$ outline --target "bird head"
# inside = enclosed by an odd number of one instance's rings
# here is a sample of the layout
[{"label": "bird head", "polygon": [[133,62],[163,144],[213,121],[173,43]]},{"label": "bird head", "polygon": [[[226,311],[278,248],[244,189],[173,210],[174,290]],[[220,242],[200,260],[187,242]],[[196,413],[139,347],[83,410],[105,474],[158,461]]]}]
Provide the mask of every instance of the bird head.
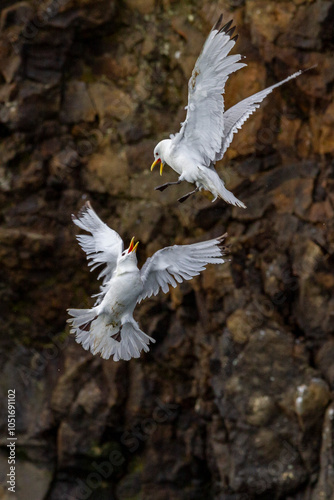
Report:
[{"label": "bird head", "polygon": [[123,251],[118,260],[118,267],[120,267],[125,270],[125,269],[133,267],[135,265],[137,268],[137,261],[136,252],[139,242],[138,240],[136,244],[134,244],[135,237],[134,239],[134,236],[131,240],[129,247]]},{"label": "bird head", "polygon": [[159,142],[156,146],[154,150],[154,161],[151,166],[151,172],[155,166],[160,162],[160,175],[162,175],[167,150],[169,150],[171,141],[170,139],[166,139],[164,140]]}]

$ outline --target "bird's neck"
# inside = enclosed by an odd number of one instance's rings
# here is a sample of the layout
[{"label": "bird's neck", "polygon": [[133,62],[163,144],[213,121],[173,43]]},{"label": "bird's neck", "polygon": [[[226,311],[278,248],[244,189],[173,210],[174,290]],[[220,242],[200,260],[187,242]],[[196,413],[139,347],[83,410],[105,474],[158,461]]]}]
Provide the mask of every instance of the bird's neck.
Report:
[{"label": "bird's neck", "polygon": [[168,164],[170,163],[171,159],[172,141],[169,139],[165,139],[164,142],[162,149],[162,156],[165,162]]},{"label": "bird's neck", "polygon": [[139,271],[137,266],[133,263],[125,263],[127,264],[122,264],[117,267],[116,271],[116,275],[119,276],[125,275],[128,274],[132,274],[136,272],[137,271]]}]

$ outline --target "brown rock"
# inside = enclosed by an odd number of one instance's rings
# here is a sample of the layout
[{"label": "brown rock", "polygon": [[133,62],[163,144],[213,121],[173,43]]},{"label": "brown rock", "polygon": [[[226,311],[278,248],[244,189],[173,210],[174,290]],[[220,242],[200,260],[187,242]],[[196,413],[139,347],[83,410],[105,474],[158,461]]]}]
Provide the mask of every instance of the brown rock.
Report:
[{"label": "brown rock", "polygon": [[322,125],[321,130],[321,134],[319,140],[319,151],[321,154],[332,153],[334,148],[333,149],[334,134],[333,136],[334,113],[334,106],[330,106],[323,117]]},{"label": "brown rock", "polygon": [[313,139],[314,139],[310,126],[307,122],[301,125],[301,126],[296,143],[297,147],[297,150],[299,157],[304,158],[309,158],[310,155],[312,150]]},{"label": "brown rock", "polygon": [[[257,426],[267,425],[270,420],[274,416],[276,408],[274,400],[270,396],[266,395],[255,395],[250,398],[249,403],[249,407],[247,415],[247,420],[249,424]],[[272,433],[271,438],[276,438]]]},{"label": "brown rock", "polygon": [[82,121],[94,122],[96,110],[87,89],[87,85],[83,82],[79,81],[71,81],[67,86],[65,90],[65,94],[60,115],[62,122],[67,123],[76,123]]},{"label": "brown rock", "polygon": [[321,49],[322,24],[326,18],[331,5],[329,1],[323,2],[312,2],[300,5],[296,10],[290,25],[290,29],[285,29],[283,33],[279,36],[278,41],[279,45],[295,46],[304,49]]},{"label": "brown rock", "polygon": [[15,2],[15,4],[7,7],[2,10],[0,20],[0,30],[3,31],[13,25],[22,25],[26,24],[27,20],[32,17],[33,13],[33,8],[29,2],[24,1],[20,2]]},{"label": "brown rock", "polygon": [[84,181],[88,185],[90,190],[94,192],[105,193],[116,195],[126,194],[129,186],[128,167],[125,151],[121,149],[115,149],[107,148],[103,153],[95,153],[89,158],[83,174]]},{"label": "brown rock", "polygon": [[138,0],[140,1],[134,0],[125,0],[125,4],[130,10],[134,10],[139,12],[140,14],[145,15],[152,13],[154,10],[155,4],[154,0]]},{"label": "brown rock", "polygon": [[296,6],[292,3],[267,3],[260,0],[251,0],[253,1],[247,2],[246,11],[248,19],[252,19],[251,26],[252,41],[256,43],[260,41],[260,35],[270,42],[274,42],[280,33],[288,31],[288,27],[296,12]]},{"label": "brown rock", "polygon": [[43,184],[43,174],[42,176],[43,168],[43,161],[36,160],[31,162],[29,166],[25,169],[23,171],[20,177],[14,179],[13,184],[14,189],[19,189],[19,190],[23,189],[32,188],[36,189],[40,188]]},{"label": "brown rock", "polygon": [[68,368],[62,376],[60,376],[57,385],[54,389],[52,394],[51,405],[52,409],[58,414],[67,414],[78,390],[77,386],[77,382],[81,377],[82,373],[87,370],[88,359],[81,359],[80,361],[73,365]]},{"label": "brown rock", "polygon": [[35,82],[24,80],[20,86],[19,92],[15,99],[5,103],[0,109],[0,121],[10,128],[16,128],[19,130],[28,131],[32,128],[35,130],[38,125],[44,120],[49,118],[58,112],[60,102],[59,93],[50,87]]},{"label": "brown rock", "polygon": [[121,227],[126,224],[128,228],[129,234],[135,234],[137,237],[144,245],[149,243],[153,240],[155,235],[159,230],[159,226],[158,224],[161,218],[161,214],[157,203],[140,200],[136,200],[127,204],[121,212]]},{"label": "brown rock", "polygon": [[[307,474],[297,449],[296,433],[305,432],[298,427],[295,416],[295,403],[292,387],[296,390],[301,382],[307,386],[310,393],[316,392],[313,406],[308,410],[314,415],[313,426],[324,410],[328,400],[329,393],[326,383],[315,376],[317,372],[309,370],[306,374],[307,356],[302,354],[297,358],[293,358],[293,337],[281,329],[272,330],[265,328],[251,334],[248,342],[241,351],[236,349],[234,341],[223,336],[218,341],[222,350],[220,355],[229,352],[229,359],[213,377],[212,386],[216,396],[219,410],[230,435],[229,440],[233,448],[233,461],[228,469],[224,471],[234,491],[243,491],[246,487],[255,496],[268,490],[278,481],[282,489],[288,491]],[[304,459],[309,461],[312,447],[317,445],[310,441],[304,451]],[[281,374],[288,371],[292,377],[288,383]],[[271,465],[270,472],[260,465],[269,461]],[[269,352],[271,360],[269,364],[265,361]],[[256,471],[256,479],[249,471]],[[252,429],[251,433],[246,430],[249,425]],[[247,450],[246,454],[241,453],[241,449]],[[255,469],[252,464],[257,464]]]},{"label": "brown rock", "polygon": [[58,154],[53,157],[50,162],[50,174],[62,181],[70,171],[75,168],[79,165],[80,161],[77,151],[76,151],[70,147],[66,147],[66,149],[62,151]]},{"label": "brown rock", "polygon": [[304,280],[308,278],[313,276],[317,267],[322,260],[323,254],[320,246],[315,243],[311,240],[302,241],[300,237],[296,236],[298,243],[294,248],[293,265],[293,270],[295,274],[300,276],[300,278]]},{"label": "brown rock", "polygon": [[334,386],[334,367],[333,363],[334,347],[334,341],[331,339],[325,342],[318,352],[316,358],[316,363],[318,368],[319,368],[330,385],[332,389]]},{"label": "brown rock", "polygon": [[102,123],[109,118],[115,118],[118,120],[124,120],[132,114],[135,108],[135,105],[131,99],[131,97],[120,89],[111,84],[97,83],[93,83],[89,85],[89,94]]},{"label": "brown rock", "polygon": [[326,200],[323,202],[314,203],[310,208],[309,217],[310,221],[315,222],[325,222],[331,220],[332,220],[334,214],[332,205],[331,204],[329,200]]},{"label": "brown rock", "polygon": [[324,420],[322,435],[322,442],[320,460],[320,472],[318,477],[318,481],[312,495],[312,500],[324,499],[332,500],[334,493],[334,488],[333,479],[334,469],[332,461],[333,451],[333,437],[332,433],[334,412],[333,402],[327,409]]},{"label": "brown rock", "polygon": [[117,80],[121,78],[125,78],[136,75],[138,71],[138,67],[136,59],[133,54],[126,54],[121,57],[115,58],[108,55],[105,55],[95,62],[95,69],[97,73],[101,75],[105,75],[108,79],[113,80]]},{"label": "brown rock", "polygon": [[252,330],[252,326],[250,320],[249,315],[247,315],[247,311],[245,311],[238,309],[231,315],[227,319],[226,323],[228,328],[232,334],[232,337],[235,342],[239,344],[244,344],[248,340]]},{"label": "brown rock", "polygon": [[307,425],[311,425],[314,421],[318,421],[321,416],[322,416],[330,398],[330,393],[327,384],[321,378],[313,378],[308,386],[304,384],[297,387],[295,403],[295,409],[302,422],[306,419]]},{"label": "brown rock", "polygon": [[297,137],[300,132],[302,121],[298,118],[293,119],[289,119],[286,115],[282,115],[280,122],[280,130],[278,136],[278,142],[283,147],[281,147],[284,157],[290,158],[295,156],[295,146],[297,139]]},{"label": "brown rock", "polygon": [[[74,464],[76,456],[85,453],[90,455],[94,455],[94,447],[100,438],[104,428],[108,410],[106,406],[106,400],[96,381],[91,381],[81,388],[66,420],[61,423],[58,434],[58,452],[61,466]],[[99,415],[99,420],[92,425],[87,429],[77,418],[78,414],[94,416],[97,412]]]},{"label": "brown rock", "polygon": [[21,58],[19,55],[15,55],[11,54],[6,58],[4,57],[0,59],[0,71],[2,74],[6,82],[9,83],[13,82],[14,79],[17,74],[21,64],[22,63]]},{"label": "brown rock", "polygon": [[312,202],[313,183],[313,179],[290,179],[290,180],[282,184],[276,189],[272,191],[273,198],[273,202],[278,212],[286,212],[290,213],[293,212],[300,216],[304,216],[306,211],[310,206]]},{"label": "brown rock", "polygon": [[[155,146],[155,142],[151,140],[140,140],[140,142],[136,144],[127,146],[126,149],[126,153],[129,166],[131,172],[135,172],[141,174],[146,174],[149,170],[154,158],[153,155],[153,151]],[[144,134],[146,135],[144,130],[140,129],[139,130],[131,128],[132,129],[122,127],[120,131],[121,135],[130,142],[130,138],[137,138]],[[154,172],[150,174],[156,182],[155,170]]]}]

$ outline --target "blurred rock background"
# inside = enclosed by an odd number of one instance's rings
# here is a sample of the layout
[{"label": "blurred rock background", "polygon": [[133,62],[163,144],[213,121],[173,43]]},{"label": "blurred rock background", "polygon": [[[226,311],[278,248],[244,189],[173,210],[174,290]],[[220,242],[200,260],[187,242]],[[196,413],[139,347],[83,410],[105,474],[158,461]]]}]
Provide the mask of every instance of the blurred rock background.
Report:
[{"label": "blurred rock background", "polygon": [[[212,499],[217,500],[334,500],[333,400],[334,368],[334,306],[333,289],[334,121],[333,2],[304,0],[269,2],[262,0],[191,1],[147,0],[82,0],[24,1],[2,0],[0,8],[0,157],[1,369],[1,499],[22,500],[168,500]],[[68,335],[66,307],[91,307],[90,295],[98,290],[97,273],[89,274],[84,255],[77,244],[71,218],[89,198],[98,214],[128,241],[134,234],[140,241],[138,252],[140,264],[157,249],[171,244],[192,242],[229,232],[231,263],[209,267],[200,277],[142,304],[135,313],[144,331],[158,340],[149,353],[137,360],[116,363],[91,356]],[[239,133],[218,168],[227,185],[248,206],[247,210],[236,209],[201,193],[180,206],[175,200],[189,188],[184,184],[157,193],[153,188],[162,181],[157,172],[149,173],[155,143],[177,130],[185,115],[188,78],[207,34],[221,12],[236,23],[239,37],[235,50],[247,56],[248,67],[231,76],[226,87],[226,107],[304,67],[318,66],[273,93]],[[17,389],[17,493],[6,492],[7,456],[7,389]],[[166,167],[163,182],[177,177]]]}]

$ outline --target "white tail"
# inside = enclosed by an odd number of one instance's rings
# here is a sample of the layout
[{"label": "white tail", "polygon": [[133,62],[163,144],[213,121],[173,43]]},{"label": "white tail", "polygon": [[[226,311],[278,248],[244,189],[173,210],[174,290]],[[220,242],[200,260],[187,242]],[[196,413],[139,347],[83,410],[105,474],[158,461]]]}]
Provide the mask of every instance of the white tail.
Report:
[{"label": "white tail", "polygon": [[115,362],[121,359],[129,360],[133,357],[138,358],[142,350],[149,352],[149,342],[155,343],[155,340],[141,331],[137,323],[134,319],[129,317],[120,324],[116,324],[108,323],[110,316],[103,314],[97,315],[95,307],[91,309],[69,309],[68,313],[74,317],[67,320],[72,324],[71,333],[75,334],[77,343],[81,343],[85,350],[89,350],[94,354],[100,353],[102,358],[108,359],[112,356]]},{"label": "white tail", "polygon": [[228,203],[242,208],[246,208],[245,204],[236,198],[233,193],[226,189],[224,182],[220,178],[218,174],[215,169],[211,169],[204,167],[198,166],[199,176],[201,181],[205,188],[213,194],[215,198],[212,200],[213,202],[219,197]]}]

